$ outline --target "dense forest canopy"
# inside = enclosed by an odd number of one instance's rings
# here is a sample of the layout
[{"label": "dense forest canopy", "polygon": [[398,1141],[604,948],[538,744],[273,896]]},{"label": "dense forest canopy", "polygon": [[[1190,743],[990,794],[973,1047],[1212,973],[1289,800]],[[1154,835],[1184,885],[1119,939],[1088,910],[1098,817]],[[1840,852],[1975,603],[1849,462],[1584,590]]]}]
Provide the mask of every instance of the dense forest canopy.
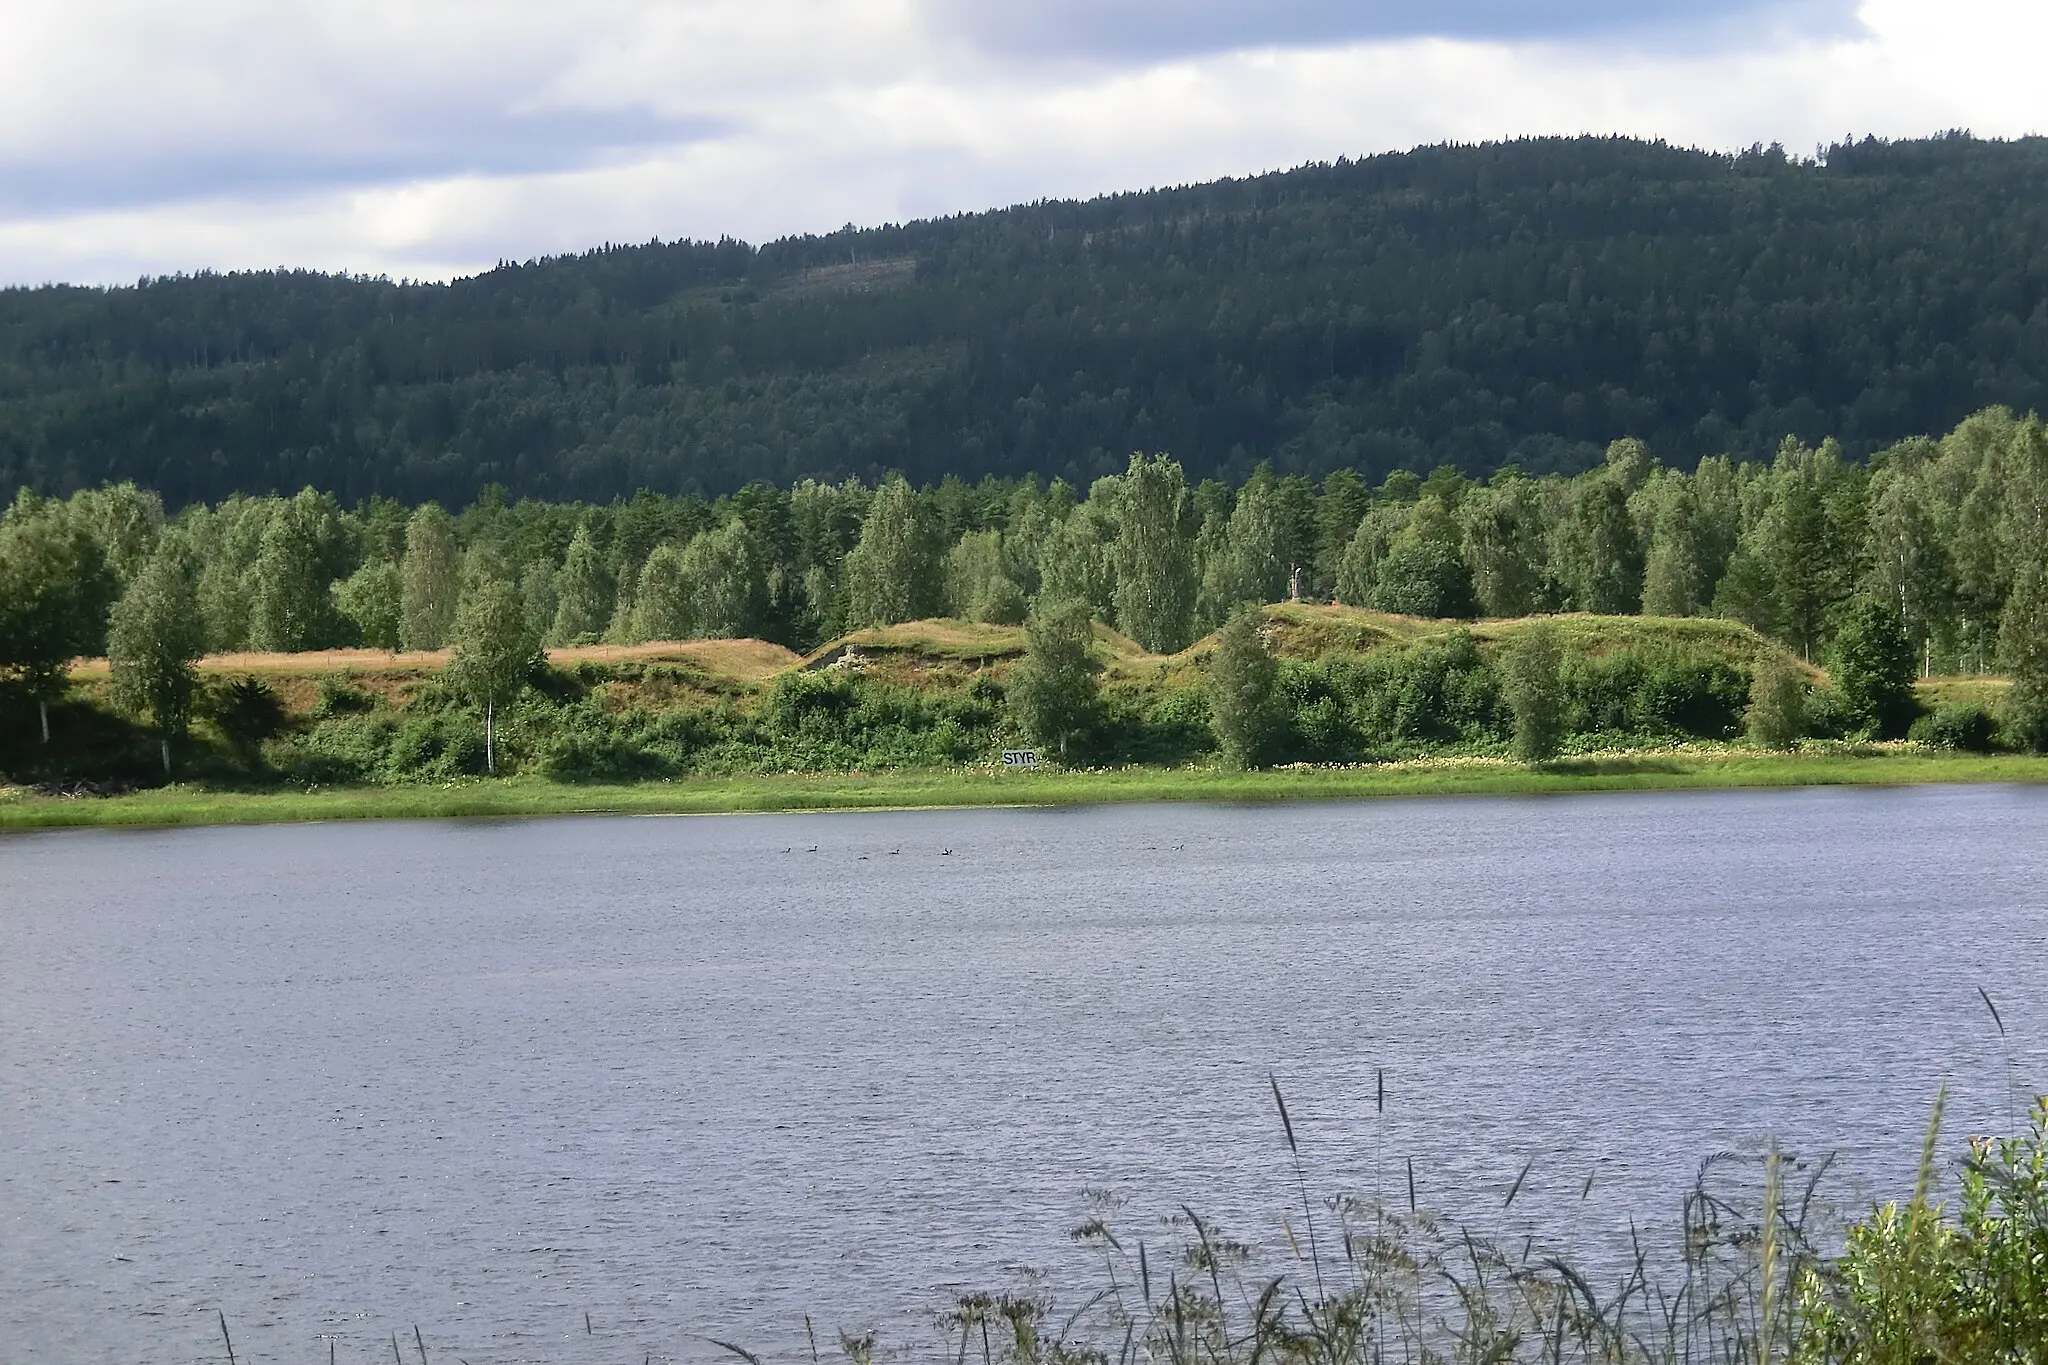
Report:
[{"label": "dense forest canopy", "polygon": [[1059,476],[1078,487],[1123,468],[1132,450],[1170,450],[1192,476],[1242,480],[1261,461],[1283,476],[1451,467],[1479,476],[1511,463],[1535,474],[1591,468],[1612,438],[1631,434],[1680,464],[1719,454],[1768,461],[1786,435],[1860,458],[1916,432],[1943,430],[1985,405],[2048,408],[2048,141],[1946,138],[1839,144],[1809,162],[1766,148],[1729,156],[1611,137],[1438,147],[1238,180],[779,241],[653,244],[513,265],[443,286],[283,271],[158,279],[121,289],[54,287],[0,291],[0,483],[57,495],[125,479],[159,490],[171,505],[316,486],[351,506],[376,496],[465,504],[490,484],[520,496],[601,501],[639,491],[714,494],[805,479]]}]

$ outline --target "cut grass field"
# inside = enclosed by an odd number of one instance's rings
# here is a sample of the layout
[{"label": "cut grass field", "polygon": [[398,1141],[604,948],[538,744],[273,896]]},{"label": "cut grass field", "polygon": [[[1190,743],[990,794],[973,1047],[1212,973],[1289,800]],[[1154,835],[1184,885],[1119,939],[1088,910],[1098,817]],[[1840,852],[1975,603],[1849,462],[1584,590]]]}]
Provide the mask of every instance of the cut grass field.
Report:
[{"label": "cut grass field", "polygon": [[1505,760],[1445,759],[1355,767],[1238,772],[1212,768],[1013,772],[990,768],[698,778],[614,786],[574,786],[529,779],[472,779],[444,785],[234,791],[173,786],[114,797],[50,797],[18,788],[0,789],[0,830],[85,826],[174,826],[363,819],[511,818],[592,814],[665,815],[828,810],[1080,805],[1111,802],[1356,800],[1413,797],[1544,795],[1625,791],[1990,783],[2048,783],[2048,757],[1944,754],[1901,746],[1878,749],[1832,749],[1783,754],[1703,747],[1592,756],[1532,768]]}]

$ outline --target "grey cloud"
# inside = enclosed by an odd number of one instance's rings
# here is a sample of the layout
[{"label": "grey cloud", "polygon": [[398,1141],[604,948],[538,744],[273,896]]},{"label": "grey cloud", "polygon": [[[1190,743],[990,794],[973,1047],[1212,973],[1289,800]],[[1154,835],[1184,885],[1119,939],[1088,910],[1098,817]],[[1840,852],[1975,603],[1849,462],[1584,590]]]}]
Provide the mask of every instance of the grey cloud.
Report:
[{"label": "grey cloud", "polygon": [[221,197],[257,199],[473,174],[527,174],[576,169],[641,149],[708,140],[731,131],[724,121],[708,118],[668,118],[641,112],[552,111],[534,114],[507,114],[462,107],[367,107],[360,122],[339,121],[308,135],[302,127],[265,127],[257,116],[243,132],[160,139],[168,145],[99,145],[80,155],[59,147],[0,161],[0,215],[17,218],[52,216]]},{"label": "grey cloud", "polygon": [[1856,30],[1855,0],[1070,0],[1068,0],[925,0],[933,20],[993,52],[1037,57],[1138,61],[1264,46],[1315,46],[1368,40],[1425,37],[1500,41],[1605,39],[1643,42],[1704,41],[1718,48],[1741,45],[1745,37],[1786,32],[1843,33]]}]

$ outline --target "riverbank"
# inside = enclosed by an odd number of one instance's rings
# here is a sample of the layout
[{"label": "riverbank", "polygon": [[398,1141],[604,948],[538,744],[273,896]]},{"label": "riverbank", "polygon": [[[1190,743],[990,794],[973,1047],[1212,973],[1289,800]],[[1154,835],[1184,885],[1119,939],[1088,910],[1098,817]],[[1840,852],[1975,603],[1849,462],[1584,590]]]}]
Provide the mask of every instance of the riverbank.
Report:
[{"label": "riverbank", "polygon": [[877,773],[776,774],[585,786],[526,779],[472,779],[436,785],[231,790],[179,785],[116,796],[44,796],[22,788],[0,789],[0,830],[85,826],[176,826],[360,819],[506,818],[592,814],[681,814],[1002,806],[1047,806],[1118,802],[1268,802],[1478,795],[1551,795],[1610,791],[1992,783],[2048,783],[2048,757],[1965,754],[1888,746],[1765,754],[1737,748],[1692,747],[1583,757],[1533,768],[1503,760],[1443,758],[1405,763],[1238,772],[1209,768],[1012,772],[991,768],[920,769]]}]

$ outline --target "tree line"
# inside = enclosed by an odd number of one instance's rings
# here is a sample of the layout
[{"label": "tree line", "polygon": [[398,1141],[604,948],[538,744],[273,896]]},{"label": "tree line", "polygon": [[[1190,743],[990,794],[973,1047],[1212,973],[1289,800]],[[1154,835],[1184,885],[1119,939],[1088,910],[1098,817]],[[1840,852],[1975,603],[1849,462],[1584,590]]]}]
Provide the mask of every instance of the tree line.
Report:
[{"label": "tree line", "polygon": [[1990,408],[1938,438],[1916,437],[1855,462],[1834,443],[1786,440],[1768,463],[1709,456],[1687,471],[1659,462],[1641,441],[1615,441],[1598,467],[1578,475],[1397,471],[1374,486],[1350,469],[1315,480],[1260,468],[1240,484],[1191,480],[1170,456],[1141,454],[1084,488],[1029,478],[750,486],[718,498],[645,494],[600,505],[509,499],[495,488],[459,512],[376,499],[348,508],[323,491],[193,505],[169,515],[157,494],[122,483],[55,500],[24,491],[0,519],[0,669],[46,720],[74,658],[104,653],[112,660],[118,700],[169,734],[183,729],[192,699],[191,661],[208,652],[458,648],[468,688],[488,713],[546,646],[754,636],[804,650],[854,629],[943,615],[996,624],[1031,623],[1040,661],[1087,648],[1088,622],[1109,623],[1152,653],[1179,652],[1250,604],[1323,599],[1410,616],[1465,619],[1555,613],[1727,617],[1750,625],[1803,658],[1893,679],[1890,694],[1851,698],[1871,733],[1899,734],[1910,720],[1913,674],[2011,672],[2015,734],[2032,747],[2048,742],[2048,432],[2039,419]]},{"label": "tree line", "polygon": [[1989,405],[2048,410],[2048,142],[1848,141],[1801,160],[1770,147],[1724,156],[1626,139],[1546,139],[1417,150],[1257,177],[772,242],[656,243],[512,265],[443,286],[282,271],[166,278],[128,288],[0,290],[0,483],[53,495],[133,479],[180,504],[319,486],[353,505],[377,496],[465,505],[493,482],[517,497],[603,501],[643,488],[710,495],[804,480],[1058,475],[1077,488],[1122,469],[1129,450],[1172,450],[1194,479],[1359,471],[1375,485],[1396,468],[1572,472],[1596,465],[1610,436],[1633,431],[1675,463],[1723,453],[1768,462],[1784,432],[1815,445],[1831,434],[1856,459]]}]

